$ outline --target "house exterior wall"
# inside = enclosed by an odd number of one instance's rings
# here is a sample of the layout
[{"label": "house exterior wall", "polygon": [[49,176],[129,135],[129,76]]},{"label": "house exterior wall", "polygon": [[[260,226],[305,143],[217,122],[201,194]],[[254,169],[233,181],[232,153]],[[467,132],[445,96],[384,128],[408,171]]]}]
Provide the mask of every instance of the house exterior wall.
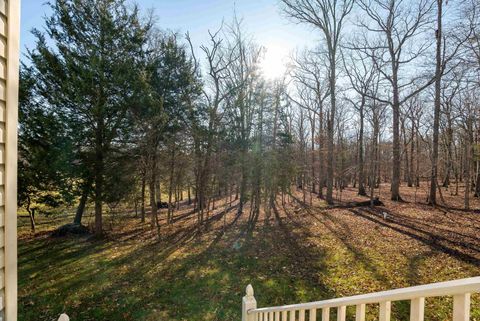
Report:
[{"label": "house exterior wall", "polygon": [[18,113],[19,65],[20,10],[20,0],[0,0],[0,321],[17,321],[17,315],[17,181],[17,135]]}]

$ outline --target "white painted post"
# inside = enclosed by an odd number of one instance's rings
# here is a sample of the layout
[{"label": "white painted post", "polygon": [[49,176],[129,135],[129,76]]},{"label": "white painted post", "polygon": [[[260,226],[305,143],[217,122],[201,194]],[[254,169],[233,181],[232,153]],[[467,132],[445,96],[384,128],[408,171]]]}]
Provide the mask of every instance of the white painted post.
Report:
[{"label": "white painted post", "polygon": [[305,321],[305,310],[303,309],[301,309],[299,313],[299,321]]},{"label": "white painted post", "polygon": [[253,314],[249,315],[248,312],[249,310],[256,309],[257,307],[257,303],[255,297],[254,299],[254,294],[253,287],[249,284],[246,288],[246,294],[243,298],[242,301],[242,321],[256,321],[254,320],[254,316]]},{"label": "white painted post", "polygon": [[310,309],[309,316],[309,321],[315,321],[317,320],[316,313],[316,309]]},{"label": "white painted post", "polygon": [[346,319],[346,306],[339,306],[337,309],[337,321],[345,321]]},{"label": "white painted post", "polygon": [[70,320],[67,314],[61,314],[58,320],[59,321],[70,321]]},{"label": "white painted post", "polygon": [[356,309],[355,320],[358,321],[365,321],[365,317],[366,305],[364,304],[358,304],[357,306],[356,304]]},{"label": "white painted post", "polygon": [[322,309],[322,321],[329,321],[330,315],[330,308],[328,307]]},{"label": "white painted post", "polygon": [[383,301],[385,302],[380,302],[380,306],[379,321],[390,321],[391,313],[391,302],[389,301]]},{"label": "white painted post", "polygon": [[290,312],[290,316],[289,320],[291,321],[295,321],[295,316],[296,312],[295,310],[291,310]]},{"label": "white painted post", "polygon": [[425,298],[421,297],[422,298],[416,298],[411,300],[410,313],[410,321],[424,321],[424,316]]},{"label": "white painted post", "polygon": [[454,295],[453,298],[453,321],[469,321],[470,317],[470,293],[466,293],[464,294]]},{"label": "white painted post", "polygon": [[0,82],[0,127],[2,132],[0,136],[0,158],[2,178],[0,185],[0,211],[3,216],[0,220],[1,239],[1,248],[0,272],[4,281],[0,295],[2,297],[0,309],[4,310],[0,314],[5,321],[16,321],[18,308],[17,281],[17,139],[18,117],[19,76],[20,34],[20,0],[13,0],[5,1],[0,1],[1,15],[0,60],[4,68]]}]

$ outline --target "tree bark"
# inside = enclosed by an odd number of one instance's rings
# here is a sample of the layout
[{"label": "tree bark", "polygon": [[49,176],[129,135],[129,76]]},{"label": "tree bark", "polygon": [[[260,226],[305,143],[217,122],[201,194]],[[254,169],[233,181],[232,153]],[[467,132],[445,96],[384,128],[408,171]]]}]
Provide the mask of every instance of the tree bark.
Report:
[{"label": "tree bark", "polygon": [[100,238],[103,234],[102,211],[103,200],[104,178],[104,163],[103,142],[104,124],[104,120],[102,116],[100,116],[97,122],[97,128],[95,134],[96,134],[95,141],[95,161],[94,166],[95,188],[95,235]]},{"label": "tree bark", "polygon": [[142,173],[141,190],[141,222],[144,223],[145,221],[145,203],[146,185],[146,173],[144,172]]},{"label": "tree bark", "polygon": [[333,191],[334,169],[334,130],[335,122],[334,122],[336,110],[336,59],[335,48],[330,48],[330,75],[329,79],[330,91],[330,114],[328,118],[328,127],[327,132],[328,137],[327,166],[327,191],[326,200],[328,204],[333,204]]},{"label": "tree bark", "polygon": [[435,206],[437,202],[436,198],[437,180],[438,176],[439,132],[440,122],[441,96],[440,98],[441,90],[442,64],[442,18],[443,0],[437,0],[437,19],[436,42],[436,63],[435,86],[434,111],[433,139],[432,163],[430,184],[429,203]]},{"label": "tree bark", "polygon": [[314,114],[310,116],[311,134],[311,175],[312,175],[311,179],[312,183],[312,187],[311,191],[316,194],[316,181],[315,160],[315,127],[316,123],[315,114]]},{"label": "tree bark", "polygon": [[320,101],[319,116],[319,138],[318,147],[319,151],[318,156],[319,169],[318,174],[319,186],[318,191],[318,196],[319,198],[323,198],[324,179],[324,162],[323,151],[324,145],[323,138],[324,140],[323,129],[323,105]]},{"label": "tree bark", "polygon": [[90,178],[85,185],[83,187],[82,194],[78,205],[73,223],[76,224],[81,224],[83,215],[86,205],[90,191],[91,185]]},{"label": "tree bark", "polygon": [[364,136],[364,112],[365,100],[365,96],[362,96],[362,100],[360,106],[359,113],[360,111],[360,129],[359,133],[358,156],[359,168],[358,173],[358,195],[366,196],[365,184],[364,169],[364,142],[363,144]]},{"label": "tree bark", "polygon": [[393,98],[393,103],[392,107],[393,111],[393,124],[392,128],[393,134],[393,150],[392,171],[391,194],[391,199],[394,201],[402,201],[400,194],[401,159],[400,142],[400,105],[399,96],[397,66],[395,62],[392,62],[392,69],[393,71],[392,76]]},{"label": "tree bark", "polygon": [[470,210],[470,200],[471,178],[471,170],[472,154],[473,136],[472,132],[473,132],[473,124],[472,116],[468,116],[467,121],[467,129],[465,145],[466,149],[465,156],[465,182],[464,201],[464,205],[466,210]]},{"label": "tree bark", "polygon": [[154,228],[157,224],[157,210],[158,210],[155,197],[156,195],[156,190],[155,186],[156,182],[156,176],[157,164],[156,149],[154,146],[151,151],[150,160],[150,171],[149,188],[149,192],[151,212],[151,227]]},{"label": "tree bark", "polygon": [[173,212],[172,198],[174,191],[174,184],[175,164],[175,149],[176,147],[174,142],[171,153],[170,166],[169,188],[168,199],[168,206],[167,223],[170,224],[172,220]]},{"label": "tree bark", "polygon": [[415,143],[414,145],[415,137],[415,124],[413,119],[412,118],[411,126],[412,126],[411,130],[410,147],[410,160],[409,164],[410,166],[408,180],[407,182],[409,188],[413,186],[414,164],[414,155],[415,147],[414,149]]},{"label": "tree bark", "polygon": [[29,195],[27,195],[27,200],[26,209],[29,214],[29,216],[31,227],[32,233],[35,234],[36,227],[34,213],[35,210],[30,208],[31,204],[31,199]]}]

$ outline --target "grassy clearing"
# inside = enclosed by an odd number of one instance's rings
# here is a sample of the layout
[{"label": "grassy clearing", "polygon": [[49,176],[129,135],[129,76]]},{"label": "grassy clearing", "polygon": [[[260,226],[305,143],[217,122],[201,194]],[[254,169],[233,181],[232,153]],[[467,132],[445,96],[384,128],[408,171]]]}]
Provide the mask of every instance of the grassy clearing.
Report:
[{"label": "grassy clearing", "polygon": [[[219,207],[200,230],[195,227],[195,215],[190,215],[187,207],[177,213],[177,219],[173,226],[163,226],[161,241],[150,229],[148,224],[143,225],[130,214],[114,216],[107,239],[100,241],[78,238],[51,239],[46,232],[53,227],[46,219],[37,237],[30,237],[24,227],[20,229],[19,254],[19,320],[51,321],[62,312],[68,313],[73,320],[209,320],[239,321],[240,317],[241,298],[248,283],[253,284],[259,307],[318,300],[478,275],[480,271],[480,213],[435,209],[423,205],[387,203],[383,208],[327,209],[317,200],[312,200],[312,208],[294,200],[285,206],[278,204],[269,217],[262,216],[252,230],[247,229],[245,218],[236,216],[236,208]],[[451,299],[427,299],[427,320],[447,320],[451,315]],[[393,304],[393,318],[405,321],[409,308],[408,301]],[[480,297],[473,296],[472,320],[480,320]],[[374,320],[378,307],[368,306],[368,320]],[[53,225],[59,225],[70,218],[59,218]],[[350,190],[344,196],[354,199],[354,192]],[[354,311],[349,308],[347,317],[352,320]],[[389,212],[387,221],[381,216],[384,211]]]}]

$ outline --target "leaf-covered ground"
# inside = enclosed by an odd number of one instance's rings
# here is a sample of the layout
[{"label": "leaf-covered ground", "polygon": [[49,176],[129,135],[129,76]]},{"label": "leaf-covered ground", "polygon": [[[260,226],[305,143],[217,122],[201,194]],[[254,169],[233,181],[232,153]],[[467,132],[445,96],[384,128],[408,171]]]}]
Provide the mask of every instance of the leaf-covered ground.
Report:
[{"label": "leaf-covered ground", "polygon": [[[232,208],[220,201],[217,208],[200,229],[195,225],[196,217],[187,206],[178,211],[173,226],[166,226],[162,220],[161,240],[147,223],[142,225],[132,214],[116,214],[107,220],[108,237],[101,241],[83,237],[50,238],[47,232],[70,218],[39,218],[38,233],[34,238],[28,234],[28,222],[22,219],[19,235],[19,320],[44,321],[54,320],[64,311],[74,320],[156,320],[187,321],[205,320],[240,321],[241,298],[247,284],[252,283],[259,307],[318,300],[480,275],[480,211],[462,211],[462,197],[452,196],[444,190],[443,195],[449,206],[458,209],[436,208],[408,202],[425,201],[425,189],[402,188],[406,203],[387,202],[388,187],[383,185],[380,191],[386,206],[373,208],[365,207],[328,209],[322,201],[308,195],[304,204],[300,191],[283,206],[280,201],[269,215],[262,215],[252,229],[245,223],[249,213],[237,217],[235,203]],[[426,320],[451,320],[451,298],[427,299]],[[407,320],[409,302],[393,303],[393,319]],[[480,320],[480,299],[476,294],[472,299],[472,320]],[[338,198],[347,201],[358,199],[353,189],[346,189]],[[378,306],[372,305],[367,310],[369,320],[375,320]],[[354,311],[349,307],[348,318],[352,320]],[[472,208],[479,208],[479,201],[474,199]]]}]

